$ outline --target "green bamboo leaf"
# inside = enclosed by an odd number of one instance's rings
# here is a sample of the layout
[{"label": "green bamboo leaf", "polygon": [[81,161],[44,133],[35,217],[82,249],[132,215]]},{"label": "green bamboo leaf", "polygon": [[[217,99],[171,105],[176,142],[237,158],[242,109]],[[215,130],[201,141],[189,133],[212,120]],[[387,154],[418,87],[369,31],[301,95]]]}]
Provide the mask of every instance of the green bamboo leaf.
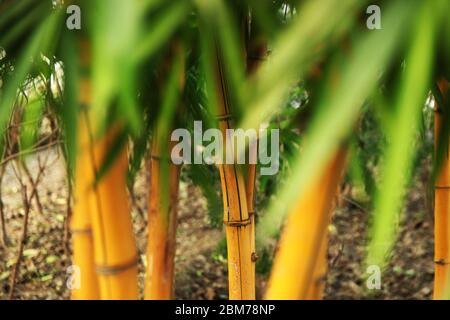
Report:
[{"label": "green bamboo leaf", "polygon": [[281,225],[289,207],[297,197],[301,196],[309,182],[321,171],[327,161],[352,129],[361,107],[365,100],[376,86],[380,73],[389,63],[392,55],[401,41],[399,41],[402,30],[408,27],[408,22],[410,18],[411,6],[407,1],[396,1],[384,12],[384,29],[376,31],[366,31],[356,42],[351,56],[342,68],[340,81],[334,91],[324,93],[317,104],[317,111],[304,138],[305,142],[302,152],[293,163],[290,176],[277,193],[277,195],[271,203],[265,216],[261,220],[258,228],[257,240],[263,243],[270,237],[276,234]]},{"label": "green bamboo leaf", "polygon": [[190,7],[188,1],[174,2],[170,7],[163,12],[159,14],[157,20],[152,22],[147,28],[146,32],[140,40],[131,57],[131,60],[138,62],[143,60],[145,58],[151,57],[160,47],[168,41],[171,35],[175,32],[179,25],[183,22]]},{"label": "green bamboo leaf", "polygon": [[259,70],[255,76],[243,90],[247,93],[245,102],[248,107],[248,112],[242,121],[242,128],[257,128],[261,122],[265,121],[279,109],[289,90],[308,69],[320,56],[323,51],[317,48],[323,49],[335,43],[352,24],[354,14],[358,8],[362,7],[365,1],[353,1],[326,0],[324,1],[307,1],[301,7],[291,26],[280,34],[273,47],[273,53],[270,58]]},{"label": "green bamboo leaf", "polygon": [[[108,125],[110,112],[119,97],[119,107],[126,122],[134,132],[139,131],[140,123],[139,109],[132,95],[137,96],[134,81],[135,72],[137,65],[130,57],[138,44],[142,26],[142,14],[139,10],[138,1],[134,0],[127,1],[117,0],[104,1],[94,0],[86,10],[91,14],[88,18],[92,25],[92,61],[91,65],[92,71],[92,104],[97,123],[97,127],[101,135]],[[128,94],[124,94],[124,90],[132,90]]]},{"label": "green bamboo leaf", "polygon": [[23,109],[24,111],[22,120],[22,124],[20,130],[20,148],[25,151],[31,149],[34,145],[38,137],[39,127],[40,122],[42,118],[43,112],[45,105],[45,100],[41,97],[29,102]]},{"label": "green bamboo leaf", "polygon": [[393,113],[395,118],[388,132],[388,145],[384,155],[385,159],[382,171],[382,180],[380,189],[375,198],[375,206],[370,241],[368,248],[367,264],[383,267],[387,260],[387,255],[395,240],[395,232],[398,222],[405,191],[410,175],[411,167],[415,154],[415,142],[421,113],[429,88],[432,63],[434,40],[434,27],[433,2],[424,2],[421,7],[411,47],[405,65],[405,71],[399,90]]},{"label": "green bamboo leaf", "polygon": [[64,86],[62,104],[56,111],[62,121],[62,125],[64,138],[65,153],[68,166],[68,171],[72,177],[76,166],[75,165],[77,150],[77,127],[78,115],[81,108],[79,104],[80,63],[77,49],[75,44],[76,40],[73,34],[69,32],[62,37],[61,48],[61,52],[64,69]]},{"label": "green bamboo leaf", "polygon": [[[18,91],[22,86],[33,65],[33,59],[40,59],[39,53],[40,45],[46,35],[51,35],[52,33],[51,27],[53,26],[54,21],[53,20],[55,16],[51,16],[43,22],[33,36],[31,40],[23,50],[18,58],[13,72],[11,77],[5,81],[4,86],[0,91],[0,132],[4,131],[8,120],[15,104],[18,95]],[[0,143],[3,152],[3,138]]]},{"label": "green bamboo leaf", "polygon": [[96,173],[95,185],[105,176],[105,175],[117,160],[117,159],[126,146],[128,141],[128,134],[126,130],[122,130],[115,135],[114,139],[112,139],[112,144],[108,148],[104,156],[101,160],[101,164]]},{"label": "green bamboo leaf", "polygon": [[[200,2],[200,13],[204,15],[205,23],[211,28],[214,45],[217,51],[218,59],[224,74],[224,89],[230,102],[233,107],[233,111],[236,118],[243,107],[243,95],[242,91],[244,86],[245,70],[243,61],[245,56],[244,47],[244,40],[242,37],[242,30],[237,30],[235,26],[239,26],[243,29],[243,21],[246,11],[240,10],[233,18],[228,7],[220,0],[215,0],[208,2]],[[239,18],[239,22],[234,20]]]}]

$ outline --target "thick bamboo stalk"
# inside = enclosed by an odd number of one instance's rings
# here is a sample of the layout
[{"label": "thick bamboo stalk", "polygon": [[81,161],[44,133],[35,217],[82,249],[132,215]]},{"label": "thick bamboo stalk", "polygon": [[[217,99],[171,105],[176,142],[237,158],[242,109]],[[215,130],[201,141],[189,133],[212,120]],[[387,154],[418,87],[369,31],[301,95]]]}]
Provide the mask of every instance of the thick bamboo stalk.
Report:
[{"label": "thick bamboo stalk", "polygon": [[72,287],[72,299],[81,300],[85,300],[100,299],[100,294],[97,276],[95,271],[94,252],[91,224],[91,216],[97,208],[95,200],[94,186],[94,172],[90,154],[90,141],[86,124],[85,118],[82,114],[79,118],[78,131],[78,149],[76,163],[73,213],[71,219],[71,226],[73,246],[73,256],[72,261],[74,266],[78,268],[73,275],[80,278],[76,282],[77,285]]},{"label": "thick bamboo stalk", "polygon": [[327,257],[328,249],[328,233],[326,231],[325,235],[321,242],[321,246],[318,254],[316,266],[314,269],[311,281],[306,298],[308,300],[321,300],[323,297],[325,286],[326,275],[328,270],[328,261]]},{"label": "thick bamboo stalk", "polygon": [[[138,299],[137,270],[138,257],[134,241],[131,217],[126,188],[126,174],[128,166],[127,152],[125,148],[120,151],[115,160],[100,180],[94,186],[95,196],[92,197],[96,208],[91,211],[90,220],[94,242],[94,258],[101,299]],[[104,136],[100,138],[95,138],[94,122],[95,116],[89,108],[91,89],[89,81],[82,81],[80,89],[82,101],[85,105],[84,118],[90,145],[89,151],[90,159],[89,168],[92,168],[95,175],[103,163],[108,152],[113,145],[119,131],[119,125],[115,124],[111,125]],[[91,64],[90,47],[88,41],[80,41],[81,65],[86,68]]]},{"label": "thick bamboo stalk", "polygon": [[[94,238],[96,269],[99,280],[102,299],[138,299],[137,268],[138,258],[134,240],[132,224],[126,188],[126,175],[128,163],[126,149],[122,149],[114,162],[97,184],[95,189],[98,209],[92,218],[92,226]],[[94,150],[93,154],[96,168],[100,167],[108,151],[116,138],[116,132],[115,128],[110,128],[105,137],[94,142]]]},{"label": "thick bamboo stalk", "polygon": [[[450,260],[450,160],[447,147],[446,151],[443,157],[442,165],[435,183],[435,264],[434,293],[433,298],[437,300],[450,298],[450,270],[449,266]],[[438,105],[435,109],[435,141],[436,151],[444,123],[449,118],[445,119],[442,114],[449,115],[448,110],[443,111],[444,106]],[[447,92],[449,87],[447,81],[443,80],[439,82],[439,88],[444,97],[444,105],[447,98]]]},{"label": "thick bamboo stalk", "polygon": [[[329,238],[328,229],[324,233],[322,241],[317,260],[317,265],[312,276],[312,280],[308,292],[306,299],[311,300],[319,300],[323,299],[324,292],[326,280],[326,276],[328,271],[328,248]],[[338,204],[339,189],[339,182],[337,185],[336,192],[330,211],[331,215],[332,215],[336,208]]]},{"label": "thick bamboo stalk", "polygon": [[[168,155],[162,157],[158,139],[155,135],[152,145],[150,184],[148,219],[147,276],[145,290],[145,299],[166,300],[171,298],[173,294],[174,272],[174,265],[176,238],[177,214],[177,203],[179,183],[179,177],[180,167],[171,163]],[[161,162],[166,161],[168,172],[168,180],[165,174]],[[162,195],[169,193],[169,198],[164,200]],[[169,181],[168,184],[161,180]],[[170,147],[166,150],[170,152]],[[163,202],[168,200],[168,204]]]},{"label": "thick bamboo stalk", "polygon": [[[219,166],[224,206],[224,222],[226,230],[227,241],[228,263],[229,299],[233,300],[250,299],[255,299],[255,286],[253,272],[251,236],[251,218],[248,211],[246,187],[243,173],[237,165],[233,164],[223,164]],[[218,112],[219,126],[222,133],[223,141],[226,141],[226,130],[232,128],[232,115],[228,104],[228,100],[224,89],[227,85],[223,75],[223,70],[219,58],[217,61],[217,76],[218,82],[217,89],[219,94],[218,101]]]},{"label": "thick bamboo stalk", "polygon": [[326,247],[325,239],[328,225],[330,221],[332,201],[345,164],[346,148],[341,147],[333,156],[317,179],[308,186],[290,212],[281,238],[280,245],[273,267],[266,294],[266,299],[306,299],[318,291],[317,288],[311,288],[314,274],[320,274],[317,262]]}]

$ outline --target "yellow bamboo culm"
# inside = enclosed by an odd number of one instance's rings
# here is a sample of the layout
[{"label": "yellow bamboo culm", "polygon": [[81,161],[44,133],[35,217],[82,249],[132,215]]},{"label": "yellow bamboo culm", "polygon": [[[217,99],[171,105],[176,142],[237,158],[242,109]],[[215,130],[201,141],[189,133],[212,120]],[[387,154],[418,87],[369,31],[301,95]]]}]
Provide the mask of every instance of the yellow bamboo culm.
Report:
[{"label": "yellow bamboo culm", "polygon": [[[138,299],[137,268],[138,257],[133,234],[131,216],[126,188],[126,174],[128,167],[127,150],[123,148],[98,182],[94,184],[93,191],[89,193],[90,205],[94,208],[90,213],[90,219],[94,248],[95,271],[97,275],[101,299]],[[120,126],[116,124],[111,125],[100,139],[96,137],[95,122],[91,119],[97,119],[88,105],[91,100],[91,82],[82,80],[80,88],[80,95],[85,105],[82,115],[84,128],[89,140],[89,152],[90,160],[85,167],[79,170],[93,171],[94,177],[102,165],[108,152],[116,141]],[[81,65],[87,69],[91,62],[89,41],[80,41]]]},{"label": "yellow bamboo culm", "polygon": [[[314,269],[314,271],[306,299],[309,300],[319,300],[323,299],[324,292],[325,288],[326,279],[326,275],[328,271],[328,249],[329,235],[326,230],[323,235],[323,239],[321,241],[321,246],[318,255],[316,266]],[[335,211],[338,203],[339,187],[339,182],[336,189],[336,194],[330,210],[331,214]]]},{"label": "yellow bamboo culm", "polygon": [[[78,122],[78,142],[75,173],[74,202],[73,213],[71,219],[71,226],[73,249],[73,255],[72,262],[76,270],[72,270],[77,278],[72,285],[72,299],[77,300],[94,300],[100,298],[99,286],[97,276],[95,271],[94,252],[91,224],[91,216],[97,209],[93,185],[95,175],[92,161],[90,151],[91,146],[84,111],[81,111]],[[81,82],[81,104],[86,106],[89,102],[86,88],[88,85],[86,79]]]},{"label": "yellow bamboo culm", "polygon": [[[435,300],[450,299],[450,270],[449,266],[450,260],[450,160],[447,146],[446,152],[443,156],[442,166],[441,167],[435,183],[435,205],[434,209],[435,213],[435,267],[434,290],[433,297]],[[449,115],[448,110],[443,111],[442,108],[445,107],[446,101],[443,106],[436,106],[435,111],[435,141],[436,151],[441,131],[444,125],[444,121],[448,121],[448,118],[444,119],[443,114]],[[443,80],[439,82],[439,88],[444,98],[444,102],[448,97],[447,93],[449,89],[449,85],[447,81]]]},{"label": "yellow bamboo culm", "polygon": [[[256,175],[256,164],[249,164],[247,169],[246,184],[247,195],[246,199],[247,201],[248,211],[250,218],[250,223],[249,227],[250,239],[251,263],[251,279],[250,281],[256,285],[256,262],[257,258],[256,249],[256,238],[255,231],[256,233],[255,222],[255,212],[254,201],[255,195],[254,195]],[[256,297],[256,291],[255,294]]]},{"label": "yellow bamboo culm", "polygon": [[[255,299],[255,286],[253,272],[251,236],[251,218],[248,211],[247,204],[247,196],[244,176],[239,167],[234,164],[224,164],[219,166],[224,207],[224,221],[226,232],[227,241],[228,263],[229,297],[230,300],[250,300]],[[222,133],[223,141],[226,141],[226,130],[231,128],[232,117],[228,103],[227,97],[222,88],[226,87],[226,82],[224,81],[223,72],[219,58],[217,64],[217,77],[218,81],[217,90],[220,95],[218,98],[218,114],[219,126]]]},{"label": "yellow bamboo culm", "polygon": [[344,168],[346,155],[346,148],[341,146],[326,165],[323,171],[304,191],[293,207],[288,216],[270,277],[266,294],[266,299],[306,299],[316,297],[320,293],[322,284],[318,286],[312,285],[314,275],[322,275],[324,264],[317,264],[326,249],[326,238],[327,228],[330,222],[331,211],[333,199]]},{"label": "yellow bamboo culm", "polygon": [[[161,147],[160,149],[158,138],[154,136],[152,146],[150,184],[148,218],[148,230],[147,267],[145,291],[145,299],[158,300],[165,300],[170,299],[173,295],[174,269],[177,217],[177,205],[180,167],[170,162],[169,156],[161,157]],[[163,175],[163,170],[161,166],[161,161],[165,161],[168,166],[168,189],[163,187],[162,179],[167,179]],[[168,203],[166,205],[161,197],[166,194],[169,193]]]},{"label": "yellow bamboo culm", "polygon": [[[256,284],[256,272],[255,270],[257,257],[256,250],[256,239],[255,234],[256,230],[255,225],[255,206],[254,208],[255,194],[256,164],[248,164],[247,169],[246,180],[247,202],[248,210],[250,217],[250,238],[252,257],[251,261],[252,265],[252,277],[251,282]],[[247,74],[250,76],[256,72],[260,66],[267,58],[267,42],[264,37],[254,30],[247,30],[246,34],[250,37],[246,40],[246,62]],[[257,154],[257,144],[250,144],[249,149],[249,154]],[[246,28],[250,28],[251,24],[246,17],[245,22]]]},{"label": "yellow bamboo culm", "polygon": [[[101,296],[102,299],[138,299],[137,270],[138,258],[134,240],[131,217],[126,188],[126,175],[128,163],[126,149],[122,149],[114,162],[97,184],[95,188],[98,208],[97,212],[92,219],[95,250],[96,271],[99,279]],[[104,137],[94,143],[94,150],[93,154],[97,169],[103,162],[106,154],[117,137],[116,131],[113,127]]]},{"label": "yellow bamboo culm", "polygon": [[321,242],[321,246],[318,254],[316,266],[314,270],[309,288],[306,297],[307,300],[321,300],[323,297],[325,286],[326,275],[328,271],[328,233],[326,232]]}]

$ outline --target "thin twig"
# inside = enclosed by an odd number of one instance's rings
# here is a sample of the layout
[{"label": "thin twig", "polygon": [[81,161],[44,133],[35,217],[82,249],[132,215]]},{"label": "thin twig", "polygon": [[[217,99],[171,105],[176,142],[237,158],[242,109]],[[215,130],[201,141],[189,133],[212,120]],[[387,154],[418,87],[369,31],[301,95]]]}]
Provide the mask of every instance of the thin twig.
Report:
[{"label": "thin twig", "polygon": [[29,154],[42,151],[47,149],[55,145],[60,144],[64,141],[61,140],[56,140],[49,143],[50,144],[40,146],[33,149],[29,149],[21,151],[4,158],[0,163],[0,166],[4,165],[18,157]]},{"label": "thin twig", "polygon": [[64,223],[63,245],[66,255],[66,256],[70,256],[69,238],[70,236],[70,222],[72,214],[72,208],[71,204],[72,198],[72,186],[69,175],[68,173],[67,177],[68,183],[68,194],[66,210],[66,215]]},{"label": "thin twig", "polygon": [[[19,246],[19,249],[16,260],[10,280],[10,290],[8,299],[12,300],[14,296],[14,292],[17,280],[18,273],[23,254],[24,247],[27,235],[28,229],[28,225],[30,209],[30,204],[31,200],[37,192],[37,188],[35,185],[33,188],[29,198],[28,199],[27,192],[27,187],[22,180],[21,168],[18,164],[18,166],[20,173],[19,173],[13,164],[13,171],[15,175],[21,186],[23,203],[24,208],[25,212],[22,234]],[[40,180],[46,166],[42,166],[39,168],[39,172],[36,178],[37,184]],[[48,156],[47,154],[46,163],[48,160]]]},{"label": "thin twig", "polygon": [[343,195],[339,195],[340,198],[349,203],[353,205],[361,210],[366,213],[369,211],[360,204],[354,200]]},{"label": "thin twig", "polygon": [[6,248],[9,244],[9,240],[7,234],[6,226],[6,222],[4,208],[4,204],[2,198],[2,184],[5,171],[5,166],[0,167],[0,213],[1,233],[0,242],[3,247]]},{"label": "thin twig", "polygon": [[8,299],[11,300],[13,299],[17,276],[19,269],[23,253],[23,251],[27,234],[29,213],[30,209],[29,203],[27,195],[27,189],[25,184],[23,183],[21,175],[17,171],[13,165],[13,170],[21,186],[22,193],[22,197],[25,213],[22,234],[19,246],[19,250],[17,256],[15,265],[14,265],[10,280],[10,289]]},{"label": "thin twig", "polygon": [[[25,162],[26,161],[21,161],[21,164],[28,179],[28,181],[32,188],[37,188],[38,181],[35,181],[32,176]],[[43,210],[41,202],[39,196],[38,192],[36,192],[34,193],[34,197],[36,204],[36,206],[40,215],[43,215]]]}]

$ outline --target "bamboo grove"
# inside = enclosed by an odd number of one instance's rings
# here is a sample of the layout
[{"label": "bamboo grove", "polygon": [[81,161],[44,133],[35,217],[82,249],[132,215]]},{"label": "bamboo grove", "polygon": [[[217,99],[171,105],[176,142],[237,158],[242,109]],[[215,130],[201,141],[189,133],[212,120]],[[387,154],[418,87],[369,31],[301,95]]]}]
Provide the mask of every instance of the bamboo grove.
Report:
[{"label": "bamboo grove", "polygon": [[[77,284],[71,288],[71,299],[175,299],[176,251],[180,205],[180,185],[186,175],[198,175],[190,180],[201,190],[207,201],[221,201],[221,212],[209,218],[221,221],[226,247],[229,300],[278,299],[321,300],[325,295],[327,273],[334,267],[329,262],[329,228],[339,207],[343,185],[361,185],[371,207],[363,269],[374,265],[385,271],[399,234],[399,229],[420,157],[433,158],[427,178],[434,191],[434,299],[450,299],[450,165],[448,153],[450,125],[450,26],[448,1],[403,0],[375,1],[381,9],[382,28],[369,29],[368,1],[311,0],[267,1],[184,0],[176,1],[146,0],[35,1],[31,0],[0,0],[0,130],[6,132],[17,115],[25,122],[31,105],[39,104],[38,118],[47,111],[55,122],[61,142],[56,145],[64,155],[71,197],[69,215],[71,264],[76,267]],[[279,173],[271,177],[260,174],[261,163],[225,163],[216,164],[173,162],[177,143],[171,137],[175,129],[185,128],[195,137],[194,121],[201,121],[205,129],[218,129],[224,141],[230,129],[278,128],[280,135]],[[131,208],[134,182],[140,170],[145,171],[149,188],[146,198],[146,250],[138,250]],[[11,159],[18,165],[26,165],[23,156],[14,157],[14,152],[33,153],[28,142],[36,138],[36,132],[20,131],[16,134],[4,134],[0,147],[2,165]],[[383,143],[375,152],[369,146],[361,147],[367,114],[374,115]],[[424,120],[430,109],[435,114],[430,124],[435,149],[422,156],[419,151],[427,129]],[[265,290],[257,290],[257,269],[264,257],[272,261]],[[262,149],[260,141],[270,139],[270,133],[234,152],[276,152]],[[189,152],[196,159],[206,147],[192,143]],[[381,159],[375,166],[363,156],[371,152]],[[2,237],[6,233],[0,182]],[[82,28],[69,28],[69,19],[76,21]],[[36,82],[42,84],[43,90],[32,89]],[[54,66],[61,66],[62,74],[57,74]],[[224,146],[223,157],[229,150]]]}]

